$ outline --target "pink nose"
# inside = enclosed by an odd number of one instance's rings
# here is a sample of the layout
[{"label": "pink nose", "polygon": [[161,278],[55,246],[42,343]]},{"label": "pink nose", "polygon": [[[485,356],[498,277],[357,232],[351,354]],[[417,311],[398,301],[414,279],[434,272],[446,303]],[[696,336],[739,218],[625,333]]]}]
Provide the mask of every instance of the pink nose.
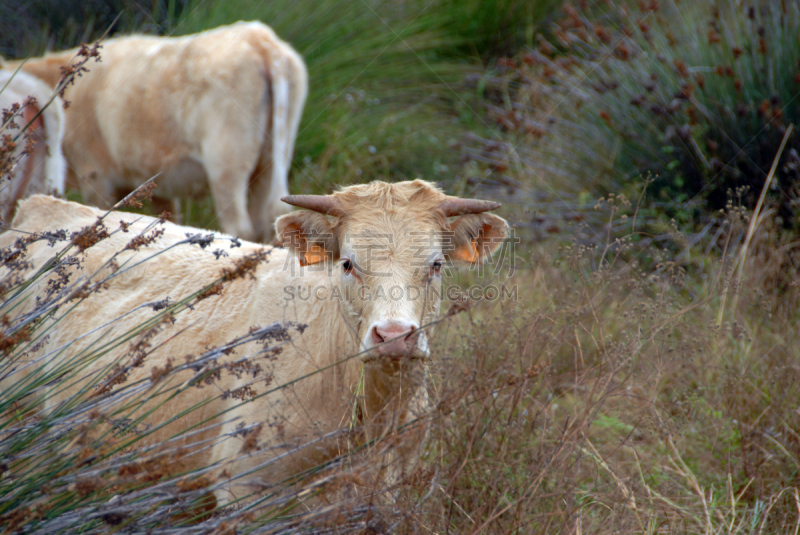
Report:
[{"label": "pink nose", "polygon": [[417,327],[411,323],[392,321],[375,325],[371,330],[371,339],[379,355],[401,355],[410,353],[416,343]]}]

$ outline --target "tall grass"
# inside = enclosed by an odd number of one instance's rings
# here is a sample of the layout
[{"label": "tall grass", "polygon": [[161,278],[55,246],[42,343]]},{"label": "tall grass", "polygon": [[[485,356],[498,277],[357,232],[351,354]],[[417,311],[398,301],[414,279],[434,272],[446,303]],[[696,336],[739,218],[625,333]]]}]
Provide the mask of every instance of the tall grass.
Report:
[{"label": "tall grass", "polygon": [[[424,527],[435,532],[547,533],[754,533],[793,532],[800,521],[796,480],[800,446],[796,432],[799,421],[794,407],[800,398],[793,365],[798,356],[795,329],[787,328],[797,317],[798,294],[795,287],[784,293],[767,280],[779,257],[770,228],[758,227],[759,256],[749,257],[741,279],[730,273],[749,225],[737,207],[720,220],[725,251],[720,250],[698,277],[690,277],[667,249],[630,243],[624,233],[592,248],[576,242],[558,249],[546,243],[531,250],[532,267],[513,275],[521,296],[516,306],[486,303],[461,315],[439,339],[440,364],[434,373],[439,408],[432,431],[429,477],[438,486],[417,516]],[[601,210],[613,218],[634,215],[636,207],[614,204]],[[412,508],[417,495],[411,493],[407,507]],[[628,253],[636,262],[622,260]]]}]

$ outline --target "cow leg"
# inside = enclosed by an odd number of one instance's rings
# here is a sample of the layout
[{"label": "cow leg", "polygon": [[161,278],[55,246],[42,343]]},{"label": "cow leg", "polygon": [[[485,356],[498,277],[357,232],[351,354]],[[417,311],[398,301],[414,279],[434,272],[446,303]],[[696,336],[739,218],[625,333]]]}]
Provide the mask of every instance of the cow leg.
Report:
[{"label": "cow leg", "polygon": [[255,241],[257,236],[248,214],[247,207],[247,183],[251,170],[241,168],[235,156],[223,156],[224,150],[219,150],[221,160],[230,158],[228,162],[220,162],[220,166],[210,157],[206,158],[207,171],[216,214],[222,231],[249,241]]},{"label": "cow leg", "polygon": [[246,205],[247,199],[246,190],[242,191],[227,187],[224,180],[210,184],[214,201],[216,214],[223,231],[249,241],[254,241],[258,238],[249,219]]},{"label": "cow leg", "polygon": [[63,146],[65,159],[69,162],[67,183],[78,186],[81,191],[84,204],[105,209],[111,208],[116,201],[117,188],[125,182],[120,180],[121,173],[108,154],[105,144],[99,143],[90,149],[76,150],[65,141]]},{"label": "cow leg", "polygon": [[183,212],[182,214],[181,198],[179,197],[173,197],[171,200],[171,208],[173,216],[173,221],[179,224],[189,223],[188,221],[184,222]]}]

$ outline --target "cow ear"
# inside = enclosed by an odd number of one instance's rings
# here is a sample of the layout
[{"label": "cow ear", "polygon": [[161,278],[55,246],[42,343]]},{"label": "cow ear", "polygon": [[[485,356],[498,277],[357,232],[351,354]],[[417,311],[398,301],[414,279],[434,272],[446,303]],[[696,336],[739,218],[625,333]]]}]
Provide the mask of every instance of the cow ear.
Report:
[{"label": "cow ear", "polygon": [[327,258],[334,260],[338,258],[338,243],[334,235],[332,227],[324,215],[314,212],[302,210],[279,217],[275,223],[277,234],[284,247],[290,249],[297,258],[302,266],[323,262]]},{"label": "cow ear", "polygon": [[481,263],[499,249],[508,234],[508,223],[503,219],[495,215],[487,213],[460,216],[450,225],[453,232],[453,243],[444,250],[450,260],[462,261],[477,264]]}]

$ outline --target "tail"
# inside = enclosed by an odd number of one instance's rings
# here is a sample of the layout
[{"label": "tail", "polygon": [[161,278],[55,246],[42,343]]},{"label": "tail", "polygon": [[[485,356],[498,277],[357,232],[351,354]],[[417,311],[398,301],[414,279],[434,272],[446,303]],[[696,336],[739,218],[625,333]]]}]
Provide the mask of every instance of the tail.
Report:
[{"label": "tail", "polygon": [[65,119],[61,99],[57,96],[44,110],[42,115],[48,153],[45,165],[45,179],[43,183],[43,193],[63,195],[65,191],[65,179],[67,172],[67,163],[62,150],[65,126]]},{"label": "tail", "polygon": [[272,63],[269,67],[272,83],[272,173],[271,198],[276,201],[289,194],[288,185],[288,176],[301,117],[308,90],[307,72],[304,62],[297,53],[286,44],[282,43],[283,47],[273,55]]},{"label": "tail", "polygon": [[[252,198],[258,199],[257,204],[248,203],[251,219],[258,222],[263,241],[270,241],[274,233],[273,225],[278,216],[290,212],[290,207],[279,200],[289,194],[288,177],[302,113],[308,91],[308,76],[304,61],[299,54],[277,36],[271,28],[259,22],[240,23],[244,29],[251,31],[250,45],[259,53],[264,70],[265,88],[265,106],[268,110],[265,127],[272,123],[271,131],[265,135],[258,163],[250,182],[251,194],[258,192]],[[258,180],[262,170],[271,169],[268,177]]]}]

